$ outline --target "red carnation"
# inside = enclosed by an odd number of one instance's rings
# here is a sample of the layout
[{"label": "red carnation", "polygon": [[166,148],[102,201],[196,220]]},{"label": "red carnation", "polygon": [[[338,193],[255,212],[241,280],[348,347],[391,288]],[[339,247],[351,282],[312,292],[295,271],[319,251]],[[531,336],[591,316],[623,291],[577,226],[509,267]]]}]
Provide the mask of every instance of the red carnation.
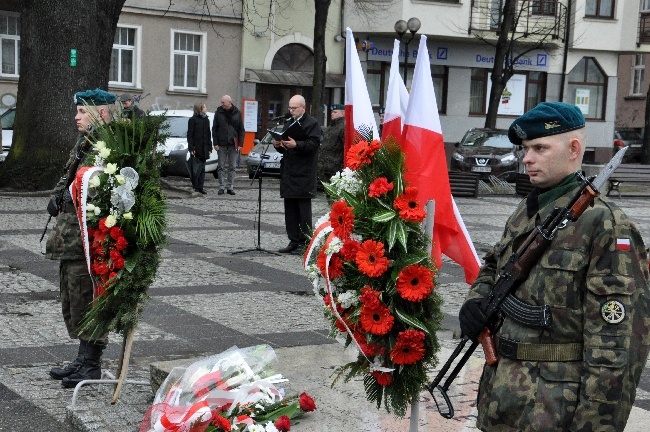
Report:
[{"label": "red carnation", "polygon": [[379,300],[380,292],[372,289],[368,284],[361,289],[360,298],[359,296],[360,302],[364,305],[373,306],[380,305],[381,301]]},{"label": "red carnation", "polygon": [[278,417],[274,423],[274,425],[278,431],[283,432],[289,431],[291,429],[291,425],[289,417],[285,415]]},{"label": "red carnation", "polygon": [[106,234],[109,232],[110,228],[107,227],[105,223],[106,223],[106,218],[102,218],[99,222],[99,231],[104,234]]},{"label": "red carnation", "polygon": [[372,376],[376,379],[378,384],[382,386],[388,386],[392,383],[393,379],[392,374],[388,372],[374,371],[373,370],[372,375]]},{"label": "red carnation", "polygon": [[380,277],[388,268],[389,260],[384,255],[385,252],[383,243],[372,240],[365,240],[360,246],[356,256],[356,262],[361,272],[370,277]]},{"label": "red carnation", "polygon": [[128,242],[125,237],[119,237],[116,241],[116,248],[121,251],[122,250],[123,250],[128,246]]},{"label": "red carnation", "polygon": [[93,267],[94,272],[98,275],[104,275],[108,274],[110,270],[108,266],[104,263],[103,262],[99,263],[96,263]]},{"label": "red carnation", "polygon": [[117,240],[121,237],[123,237],[123,231],[120,227],[116,226],[114,226],[110,229],[109,233],[111,238],[115,239],[113,240]]},{"label": "red carnation", "polygon": [[121,257],[113,261],[113,265],[114,269],[123,269],[125,265],[125,260]]},{"label": "red carnation", "polygon": [[395,365],[415,364],[424,357],[425,351],[424,341],[425,335],[422,331],[410,329],[399,333],[394,347],[389,356]]},{"label": "red carnation", "polygon": [[217,429],[217,431],[220,427],[225,432],[227,432],[231,431],[231,425],[229,421],[225,418],[219,415],[215,412],[213,410],[213,415],[212,420],[213,424]]},{"label": "red carnation", "polygon": [[397,278],[396,285],[397,290],[401,297],[412,302],[417,302],[421,301],[430,295],[433,290],[433,274],[430,269],[421,265],[416,264],[405,267],[400,273]]},{"label": "red carnation", "polygon": [[351,262],[355,261],[357,252],[361,244],[357,241],[349,238],[344,241],[344,242],[342,247],[339,252],[345,261]]},{"label": "red carnation", "polygon": [[332,205],[329,217],[334,234],[341,239],[348,239],[354,228],[354,220],[353,207],[347,205],[347,203],[343,200],[339,200]]},{"label": "red carnation", "polygon": [[426,217],[426,213],[420,204],[417,198],[418,193],[417,188],[408,185],[405,189],[404,193],[395,198],[394,204],[394,208],[399,211],[399,216],[406,221],[417,222],[421,222]]},{"label": "red carnation", "polygon": [[369,185],[369,189],[368,196],[371,197],[377,198],[383,195],[392,190],[394,186],[392,182],[388,182],[387,177],[380,177],[375,180]]},{"label": "red carnation", "polygon": [[312,397],[305,392],[303,392],[299,397],[299,405],[301,410],[305,412],[311,412],[316,410],[316,406],[314,401]]}]

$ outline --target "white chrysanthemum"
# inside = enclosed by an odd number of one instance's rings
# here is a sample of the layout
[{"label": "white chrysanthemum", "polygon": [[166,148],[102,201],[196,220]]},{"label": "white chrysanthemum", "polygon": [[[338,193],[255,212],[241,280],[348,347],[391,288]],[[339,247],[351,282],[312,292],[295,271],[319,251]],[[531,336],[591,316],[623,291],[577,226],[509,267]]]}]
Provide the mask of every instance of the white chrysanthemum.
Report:
[{"label": "white chrysanthemum", "polygon": [[105,173],[110,175],[114,174],[117,170],[117,165],[113,163],[108,163],[105,168],[104,171]]},{"label": "white chrysanthemum", "polygon": [[106,145],[104,141],[99,141],[95,142],[93,146],[94,146],[95,150],[99,152],[100,151],[106,148]]},{"label": "white chrysanthemum", "polygon": [[336,253],[340,251],[343,245],[343,241],[339,238],[337,237],[333,237],[333,238],[329,245],[325,251],[326,254],[330,255]]},{"label": "white chrysanthemum", "polygon": [[111,227],[115,226],[115,225],[117,221],[116,217],[112,215],[110,215],[106,217],[106,219],[105,224],[107,228],[111,228]]},{"label": "white chrysanthemum", "polygon": [[348,291],[342,293],[338,295],[338,300],[345,309],[349,308],[354,305],[358,303],[358,297],[354,291]]},{"label": "white chrysanthemum", "polygon": [[111,154],[111,150],[108,148],[102,148],[99,152],[99,156],[104,159],[108,158],[110,155]]}]

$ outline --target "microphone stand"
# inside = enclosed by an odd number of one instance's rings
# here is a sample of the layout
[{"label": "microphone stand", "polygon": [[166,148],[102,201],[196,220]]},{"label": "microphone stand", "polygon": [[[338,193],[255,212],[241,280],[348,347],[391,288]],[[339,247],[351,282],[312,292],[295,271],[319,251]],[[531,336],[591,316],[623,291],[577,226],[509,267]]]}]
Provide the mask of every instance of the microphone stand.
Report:
[{"label": "microphone stand", "polygon": [[274,255],[281,256],[280,254],[272,251],[261,248],[261,215],[262,193],[262,178],[264,161],[270,158],[270,156],[266,154],[267,150],[271,144],[268,144],[260,156],[260,163],[255,172],[251,181],[251,186],[254,180],[257,175],[258,181],[258,197],[257,220],[257,243],[255,248],[248,249],[232,252],[233,255],[241,253],[254,252],[262,252]]}]

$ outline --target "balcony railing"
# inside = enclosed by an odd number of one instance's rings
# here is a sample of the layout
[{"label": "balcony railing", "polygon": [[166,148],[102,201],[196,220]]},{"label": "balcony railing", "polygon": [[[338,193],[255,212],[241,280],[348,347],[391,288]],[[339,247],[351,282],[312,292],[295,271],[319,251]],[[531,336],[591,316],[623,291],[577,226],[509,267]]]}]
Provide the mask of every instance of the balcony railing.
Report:
[{"label": "balcony railing", "polygon": [[638,44],[637,45],[643,44],[650,43],[650,13],[641,13],[639,21]]},{"label": "balcony railing", "polygon": [[[519,0],[517,4],[513,26],[510,30],[514,30],[518,37],[530,37],[532,42],[541,38],[564,41],[566,29],[566,6],[557,0]],[[500,30],[503,18],[503,9],[505,0],[472,0],[468,34],[479,34],[485,38],[490,31],[497,35]]]}]

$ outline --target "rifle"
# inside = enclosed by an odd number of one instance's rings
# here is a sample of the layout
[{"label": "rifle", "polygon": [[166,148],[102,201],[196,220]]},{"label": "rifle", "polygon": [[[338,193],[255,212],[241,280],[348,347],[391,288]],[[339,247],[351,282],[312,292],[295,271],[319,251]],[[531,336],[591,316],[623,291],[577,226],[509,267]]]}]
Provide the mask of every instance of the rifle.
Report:
[{"label": "rifle", "polygon": [[[490,293],[482,300],[481,308],[487,318],[487,326],[465,352],[443,384],[439,385],[469,340],[470,336],[463,336],[457,347],[427,389],[432,396],[442,417],[450,419],[454,417],[454,409],[447,392],[451,384],[479,344],[483,346],[487,364],[492,365],[499,361],[492,334],[499,328],[500,312],[504,310],[504,305],[516,309],[518,300],[511,294],[527,279],[530,272],[555,237],[557,230],[563,228],[569,222],[575,222],[589,206],[593,206],[594,198],[600,194],[599,190],[620,163],[627,148],[618,151],[597,177],[588,179],[579,172],[575,173],[581,182],[580,188],[565,207],[560,208],[556,207],[542,223],[535,228],[520,247],[511,255],[501,271]],[[550,323],[550,315],[542,314],[547,323]]]}]

